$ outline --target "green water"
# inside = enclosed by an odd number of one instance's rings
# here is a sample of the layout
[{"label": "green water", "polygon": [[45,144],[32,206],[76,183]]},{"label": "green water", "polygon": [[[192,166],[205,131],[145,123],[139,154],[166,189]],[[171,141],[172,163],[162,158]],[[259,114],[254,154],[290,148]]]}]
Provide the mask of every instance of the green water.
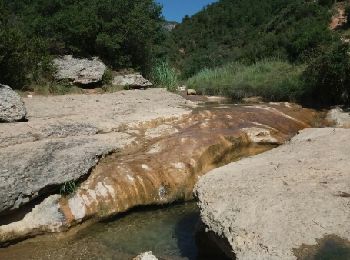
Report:
[{"label": "green water", "polygon": [[196,259],[197,252],[194,237],[196,225],[199,219],[199,212],[194,202],[160,209],[134,211],[128,215],[119,218],[113,221],[97,224],[81,233],[80,236],[90,236],[106,246],[111,250],[114,250],[132,255],[136,255],[142,252],[151,251],[159,257],[169,259]]},{"label": "green water", "polygon": [[108,221],[94,224],[81,230],[73,235],[60,237],[54,236],[44,236],[22,242],[8,248],[0,249],[0,259],[53,259],[57,260],[62,259],[115,259],[119,260],[130,259],[143,252],[148,251],[152,251],[160,259],[197,259],[197,249],[195,241],[195,231],[199,218],[199,211],[195,202],[173,205],[168,207],[158,208],[145,208],[133,211]]}]

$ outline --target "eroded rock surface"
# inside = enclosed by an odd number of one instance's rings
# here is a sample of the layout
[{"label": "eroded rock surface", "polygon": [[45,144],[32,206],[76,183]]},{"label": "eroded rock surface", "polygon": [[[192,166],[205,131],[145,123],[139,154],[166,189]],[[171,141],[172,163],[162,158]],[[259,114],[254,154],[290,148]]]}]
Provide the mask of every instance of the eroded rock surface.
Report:
[{"label": "eroded rock surface", "polygon": [[121,75],[118,75],[113,78],[112,85],[119,86],[128,86],[136,88],[144,88],[151,87],[153,84],[148,80],[144,78],[141,74],[137,73],[133,74]]},{"label": "eroded rock surface", "polygon": [[29,122],[18,124],[0,124],[0,215],[6,214],[40,196],[57,190],[61,184],[84,177],[97,162],[100,157],[114,151],[122,149],[131,144],[135,141],[135,134],[121,131],[148,122],[151,126],[190,113],[189,103],[176,95],[172,94],[160,89],[153,89],[145,91],[135,91],[101,95],[75,95],[44,97],[36,97],[24,100],[28,109]]},{"label": "eroded rock surface", "polygon": [[337,107],[330,110],[327,115],[327,119],[329,120],[332,125],[333,123],[336,127],[343,128],[350,128],[350,115],[349,111],[345,111],[341,108],[339,107]]},{"label": "eroded rock surface", "polygon": [[[0,243],[13,239],[44,233],[50,231],[61,231],[87,220],[95,221],[115,215],[141,205],[159,205],[166,204],[179,200],[192,199],[192,190],[199,177],[216,167],[220,166],[247,155],[256,154],[271,149],[274,145],[282,143],[302,129],[310,126],[317,113],[313,111],[288,104],[273,104],[269,105],[245,106],[223,106],[213,107],[209,110],[205,108],[197,108],[193,113],[185,115],[189,111],[179,107],[178,114],[175,119],[167,120],[162,119],[141,124],[131,123],[123,127],[117,127],[116,117],[113,121],[115,127],[104,129],[119,129],[119,133],[104,131],[98,134],[86,135],[83,139],[95,138],[104,136],[107,143],[101,143],[103,148],[115,146],[113,139],[108,138],[108,134],[117,134],[130,135],[123,140],[129,144],[128,148],[112,154],[103,159],[94,167],[86,180],[73,193],[68,196],[58,199],[51,212],[55,212],[58,207],[63,217],[48,226],[46,221],[41,223],[35,222],[35,227],[23,220],[7,225],[0,226]],[[177,111],[175,107],[187,103],[182,98],[171,94],[164,94],[158,104],[153,106],[158,113],[164,104],[164,113],[169,116],[169,111]],[[89,123],[100,130],[104,124],[104,118],[109,124],[113,124],[103,116],[95,122],[92,116]],[[159,90],[144,91],[156,96],[164,93]],[[27,214],[25,218],[29,219],[37,212],[33,211]],[[147,115],[145,110],[146,106],[142,106],[140,113]],[[96,143],[90,144],[86,141],[89,147],[96,148]],[[19,226],[28,233],[18,232]],[[125,121],[129,122],[134,114],[132,114]],[[61,140],[67,140],[71,143],[68,137],[62,137]],[[134,109],[138,110],[138,106],[132,103]],[[164,102],[168,97],[172,101]],[[56,228],[50,230],[51,225]],[[62,164],[61,160],[55,162]],[[115,140],[121,140],[116,136]],[[173,103],[173,107],[168,106]]]},{"label": "eroded rock surface", "polygon": [[350,129],[341,129],[326,128],[322,129],[305,129],[288,143],[263,154],[242,160],[214,170],[200,179],[195,189],[202,220],[209,231],[226,240],[231,245],[231,251],[226,254],[234,253],[238,259],[297,259],[292,250],[304,245],[316,245],[318,240],[327,235],[334,235],[349,240],[350,236],[349,224],[350,220],[350,162],[348,156],[350,152]]},{"label": "eroded rock surface", "polygon": [[6,123],[26,120],[26,110],[23,102],[20,96],[8,86],[0,84],[0,123],[4,122]]},{"label": "eroded rock surface", "polygon": [[55,76],[56,79],[60,80],[67,79],[75,84],[84,85],[95,84],[101,82],[106,69],[106,65],[96,57],[92,59],[83,59],[75,58],[71,55],[66,55],[59,58],[54,59],[53,62],[57,69]]},{"label": "eroded rock surface", "polygon": [[139,255],[132,260],[158,260],[158,258],[156,256],[155,257],[151,251],[150,252],[146,252]]}]

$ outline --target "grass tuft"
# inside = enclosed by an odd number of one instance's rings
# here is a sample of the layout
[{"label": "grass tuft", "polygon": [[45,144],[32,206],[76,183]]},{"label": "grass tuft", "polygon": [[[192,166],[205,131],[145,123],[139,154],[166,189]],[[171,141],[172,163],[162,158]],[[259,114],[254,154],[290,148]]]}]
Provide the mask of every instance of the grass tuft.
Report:
[{"label": "grass tuft", "polygon": [[170,91],[176,91],[178,84],[178,77],[175,70],[166,62],[159,62],[153,69],[151,75],[154,84],[159,87],[164,87],[168,89]]}]

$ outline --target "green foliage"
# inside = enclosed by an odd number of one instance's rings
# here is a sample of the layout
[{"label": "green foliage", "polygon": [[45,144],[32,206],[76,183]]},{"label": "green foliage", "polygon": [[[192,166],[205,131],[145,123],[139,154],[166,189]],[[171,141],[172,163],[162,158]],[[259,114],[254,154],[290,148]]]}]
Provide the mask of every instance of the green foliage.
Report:
[{"label": "green foliage", "polygon": [[111,70],[107,68],[102,78],[102,81],[103,85],[110,85],[112,82],[113,78],[113,74]]},{"label": "green foliage", "polygon": [[106,63],[114,68],[132,67],[141,69],[144,71],[148,69],[154,45],[160,41],[162,36],[162,29],[161,7],[152,0],[110,0],[106,1],[94,0],[81,0],[77,1],[67,0],[35,0],[31,1],[21,0],[7,0],[8,5],[11,10],[17,17],[21,17],[24,25],[24,29],[29,35],[33,35],[45,39],[52,54],[71,54],[83,56],[98,56],[103,59]]},{"label": "green foliage", "polygon": [[308,91],[304,98],[309,101],[312,101],[322,105],[327,104],[334,105],[332,104],[350,103],[350,67],[349,46],[344,44],[336,44],[329,47],[324,50],[315,58],[310,62],[303,75],[303,80]]},{"label": "green foliage", "polygon": [[24,35],[20,24],[15,21],[11,17],[2,0],[0,0],[0,73],[0,83],[7,84],[15,88],[21,88],[30,81],[34,81],[43,76],[47,76],[46,72],[51,70],[51,59],[47,52],[45,43],[39,38],[29,38]]},{"label": "green foliage", "polygon": [[184,79],[205,68],[211,68],[234,61],[239,61],[247,63],[253,63],[259,60],[270,57],[278,57],[293,62],[302,62],[312,54],[317,47],[327,44],[333,40],[333,34],[327,29],[331,15],[329,7],[314,1],[294,0],[268,0],[264,1],[254,0],[237,1],[233,0],[222,0],[205,8],[190,18],[185,18],[182,23],[173,30],[170,38],[166,41],[165,45],[168,49],[170,60],[175,67],[181,71]]},{"label": "green foliage", "polygon": [[77,188],[77,186],[75,182],[73,181],[69,181],[67,182],[66,182],[61,186],[60,190],[60,194],[62,195],[66,195],[66,196],[71,194],[75,192]]},{"label": "green foliage", "polygon": [[164,62],[158,62],[154,67],[151,73],[151,76],[153,83],[160,87],[164,87],[171,91],[175,91],[178,85],[178,80],[176,72],[172,67],[171,68],[169,64],[170,63],[162,61]]},{"label": "green foliage", "polygon": [[224,95],[239,100],[246,97],[261,96],[267,100],[272,101],[278,101],[287,100],[294,101],[298,99],[303,93],[302,85],[300,81],[300,76],[304,68],[303,66],[295,66],[283,61],[269,59],[257,62],[251,65],[245,65],[241,63],[230,63],[222,67],[211,69],[205,69],[186,81],[188,86],[195,89],[199,92],[210,95]]}]

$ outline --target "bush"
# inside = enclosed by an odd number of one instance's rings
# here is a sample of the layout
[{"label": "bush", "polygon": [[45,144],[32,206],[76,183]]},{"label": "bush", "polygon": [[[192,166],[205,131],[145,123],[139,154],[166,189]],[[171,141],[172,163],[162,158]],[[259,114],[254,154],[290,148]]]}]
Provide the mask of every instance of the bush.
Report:
[{"label": "bush", "polygon": [[105,85],[111,85],[111,84],[113,80],[113,74],[111,70],[107,68],[102,78],[102,84]]},{"label": "bush", "polygon": [[349,49],[348,45],[342,44],[337,44],[332,46],[321,52],[319,56],[313,59],[308,66],[303,74],[303,80],[307,91],[304,97],[305,100],[311,101],[321,105],[330,105],[346,103],[349,104],[350,98],[350,64]]},{"label": "bush", "polygon": [[177,75],[174,69],[170,67],[168,63],[163,61],[164,62],[158,62],[154,67],[151,73],[151,77],[154,84],[160,87],[164,87],[171,91],[175,91],[178,85],[178,80]]},{"label": "bush", "polygon": [[201,93],[211,95],[221,95],[228,96],[234,99],[241,99],[245,97],[258,96],[262,96],[265,100],[272,101],[296,101],[303,93],[302,85],[300,81],[300,76],[304,67],[292,65],[286,62],[275,60],[264,60],[251,65],[245,65],[241,63],[230,63],[222,67],[211,69],[205,69],[188,80],[187,85]]},{"label": "bush", "polygon": [[47,47],[45,43],[42,39],[35,37],[30,38],[25,35],[20,25],[10,19],[8,13],[3,4],[2,0],[0,0],[0,79],[0,83],[7,84],[16,89],[23,89],[25,85],[33,81],[37,81],[43,77],[49,77],[52,71],[51,58],[48,54],[46,48]]}]

